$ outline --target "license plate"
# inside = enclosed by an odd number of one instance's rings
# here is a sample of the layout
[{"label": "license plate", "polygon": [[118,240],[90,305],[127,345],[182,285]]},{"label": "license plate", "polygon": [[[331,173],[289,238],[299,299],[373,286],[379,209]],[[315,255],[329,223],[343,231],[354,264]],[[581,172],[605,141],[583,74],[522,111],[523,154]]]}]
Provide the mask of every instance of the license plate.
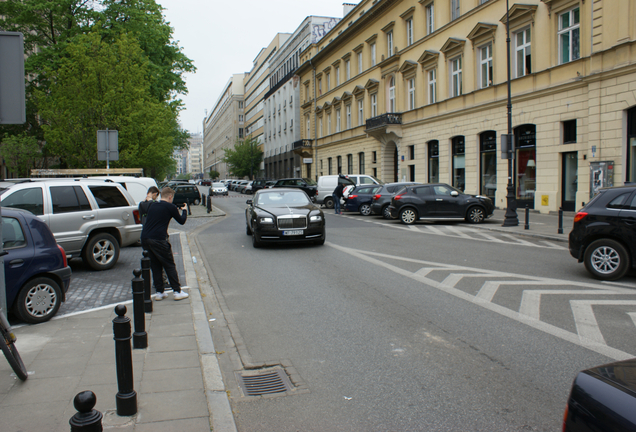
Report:
[{"label": "license plate", "polygon": [[286,236],[303,235],[305,231],[301,230],[286,230],[288,231],[283,231],[282,235]]}]

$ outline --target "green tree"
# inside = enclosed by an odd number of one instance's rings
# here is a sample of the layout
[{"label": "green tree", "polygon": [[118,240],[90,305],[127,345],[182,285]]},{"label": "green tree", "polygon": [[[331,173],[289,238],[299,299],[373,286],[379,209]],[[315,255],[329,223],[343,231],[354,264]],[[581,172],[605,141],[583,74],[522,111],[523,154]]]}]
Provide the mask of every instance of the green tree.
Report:
[{"label": "green tree", "polygon": [[4,158],[7,165],[18,177],[30,177],[30,168],[35,168],[35,161],[41,156],[41,151],[36,138],[24,134],[5,137],[0,146],[0,155]]},{"label": "green tree", "polygon": [[260,164],[263,159],[263,153],[258,147],[258,140],[250,136],[242,140],[237,140],[234,149],[226,149],[223,161],[228,164],[229,170],[235,177],[242,178],[248,175],[251,180],[256,172],[257,174]]},{"label": "green tree", "polygon": [[167,104],[159,102],[151,95],[147,60],[134,37],[122,33],[111,43],[103,40],[98,32],[76,36],[73,42],[67,44],[64,56],[55,64],[49,66],[43,71],[52,83],[49,89],[36,91],[35,96],[43,123],[44,136],[52,153],[59,156],[64,167],[73,168],[93,167],[106,165],[97,161],[96,130],[113,129],[119,130],[119,160],[111,163],[112,167],[141,167],[156,177],[162,177],[166,173],[176,141],[173,110]]},{"label": "green tree", "polygon": [[220,174],[218,171],[214,170],[210,170],[209,174],[209,178],[213,180],[219,178]]}]

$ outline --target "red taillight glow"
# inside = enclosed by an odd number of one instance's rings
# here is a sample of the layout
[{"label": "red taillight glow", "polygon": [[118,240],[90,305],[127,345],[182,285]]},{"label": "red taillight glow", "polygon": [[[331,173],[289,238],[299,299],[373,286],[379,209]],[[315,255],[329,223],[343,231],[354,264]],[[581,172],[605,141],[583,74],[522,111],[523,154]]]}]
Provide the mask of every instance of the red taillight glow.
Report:
[{"label": "red taillight glow", "polygon": [[577,212],[577,213],[574,218],[574,223],[575,223],[581,220],[587,216],[589,214],[585,212]]},{"label": "red taillight glow", "polygon": [[377,200],[382,196],[379,194],[377,194],[373,196],[373,200]]},{"label": "red taillight glow", "polygon": [[63,248],[63,247],[58,244],[59,245],[57,245],[59,249],[62,254],[64,267],[66,267],[68,266],[66,254]]},{"label": "red taillight glow", "polygon": [[356,195],[350,195],[348,198],[351,199],[359,197]]},{"label": "red taillight glow", "polygon": [[133,214],[134,218],[136,224],[141,224],[141,220],[140,218],[139,211],[137,210],[133,210]]},{"label": "red taillight glow", "polygon": [[403,194],[399,194],[401,195],[397,195],[392,199],[396,200],[400,200],[403,196]]},{"label": "red taillight glow", "polygon": [[564,432],[566,432],[566,423],[568,415],[569,408],[569,404],[566,404],[565,412],[564,412],[562,430]]}]

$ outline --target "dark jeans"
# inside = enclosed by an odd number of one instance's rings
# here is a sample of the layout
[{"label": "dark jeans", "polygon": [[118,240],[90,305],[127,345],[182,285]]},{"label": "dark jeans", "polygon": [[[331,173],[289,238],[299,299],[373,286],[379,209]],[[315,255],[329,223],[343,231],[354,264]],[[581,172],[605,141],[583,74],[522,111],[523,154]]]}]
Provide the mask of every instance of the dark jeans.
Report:
[{"label": "dark jeans", "polygon": [[341,208],[340,197],[335,195],[333,195],[334,205],[335,213],[337,214],[341,212]]},{"label": "dark jeans", "polygon": [[162,275],[162,269],[164,269],[171,287],[177,294],[181,289],[170,243],[166,240],[143,239],[142,242],[142,247],[149,252],[149,255],[153,280],[156,292],[160,293],[164,293],[164,283]]}]

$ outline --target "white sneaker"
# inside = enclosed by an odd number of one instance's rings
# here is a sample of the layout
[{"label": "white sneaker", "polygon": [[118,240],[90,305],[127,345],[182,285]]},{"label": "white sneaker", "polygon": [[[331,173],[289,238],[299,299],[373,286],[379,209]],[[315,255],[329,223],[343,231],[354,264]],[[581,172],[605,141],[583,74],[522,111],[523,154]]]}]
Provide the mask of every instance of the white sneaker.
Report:
[{"label": "white sneaker", "polygon": [[167,295],[164,291],[164,293],[161,293],[157,292],[155,296],[155,301],[160,301],[168,297],[168,293]]},{"label": "white sneaker", "polygon": [[180,300],[185,299],[189,297],[189,294],[185,292],[181,291],[182,292],[174,292],[173,296],[174,300]]}]

